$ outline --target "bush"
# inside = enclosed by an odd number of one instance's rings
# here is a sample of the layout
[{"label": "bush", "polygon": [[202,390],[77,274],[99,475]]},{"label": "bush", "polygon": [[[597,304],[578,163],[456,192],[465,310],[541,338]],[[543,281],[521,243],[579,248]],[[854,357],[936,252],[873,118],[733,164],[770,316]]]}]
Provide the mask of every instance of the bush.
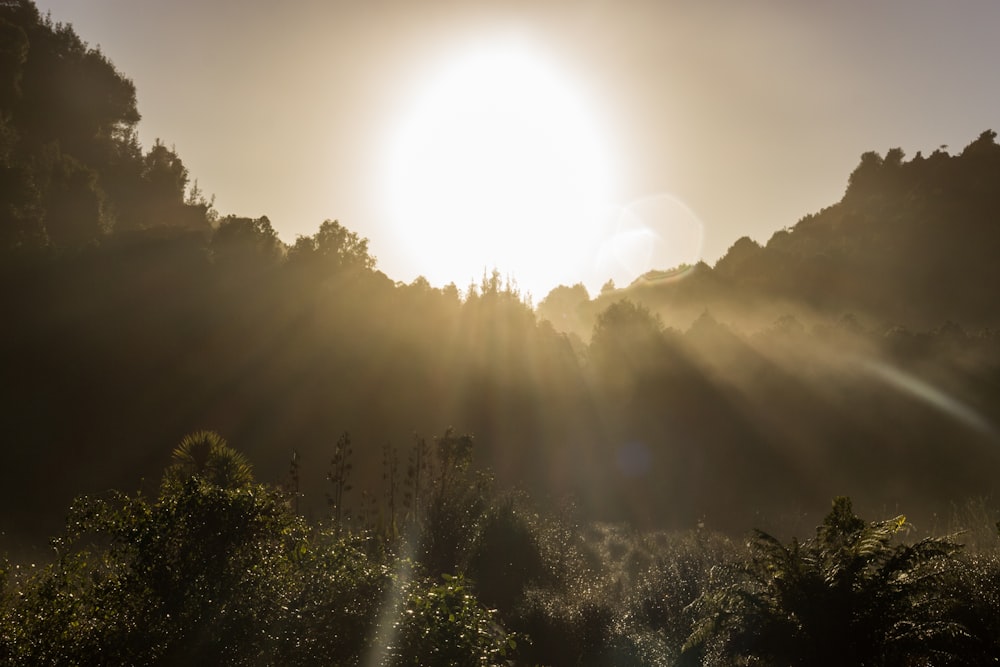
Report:
[{"label": "bush", "polygon": [[892,542],[905,524],[904,517],[868,523],[853,514],[850,501],[842,497],[834,500],[833,508],[811,540],[784,545],[771,536],[759,531],[751,544],[753,555],[741,580],[704,595],[698,602],[703,619],[687,643],[685,659],[714,665],[757,659],[767,664],[810,665],[964,664],[970,634],[953,616],[959,602],[954,589],[947,586],[959,567],[954,555],[961,547],[949,539],[928,538],[909,546]]},{"label": "bush", "polygon": [[521,600],[527,587],[544,582],[549,578],[543,560],[536,529],[527,513],[518,506],[513,497],[509,497],[493,504],[479,521],[480,529],[471,551],[468,564],[468,573],[477,584],[477,596],[487,605],[498,608],[505,614],[510,612]]},{"label": "bush", "polygon": [[274,664],[343,664],[355,661],[370,640],[370,628],[389,578],[386,566],[372,562],[360,548],[307,528],[303,520],[290,512],[284,494],[253,482],[244,460],[215,435],[186,440],[180,448],[155,501],[116,493],[105,499],[82,498],[73,504],[65,536],[56,541],[58,560],[17,581],[19,592],[10,602],[2,619],[0,654],[15,664],[200,664],[227,665]]},{"label": "bush", "polygon": [[412,665],[420,667],[463,665],[491,666],[505,664],[517,645],[516,636],[506,633],[494,619],[495,612],[484,608],[473,594],[469,582],[461,575],[454,576],[444,575],[442,583],[422,582],[412,586],[400,620],[395,624],[396,638],[389,650],[386,664],[391,666]]}]

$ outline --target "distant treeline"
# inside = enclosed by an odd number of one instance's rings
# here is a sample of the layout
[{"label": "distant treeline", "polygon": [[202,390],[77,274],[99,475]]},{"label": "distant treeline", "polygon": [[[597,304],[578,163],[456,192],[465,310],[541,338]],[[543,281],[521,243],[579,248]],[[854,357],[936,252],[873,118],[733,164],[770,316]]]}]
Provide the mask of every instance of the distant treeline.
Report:
[{"label": "distant treeline", "polygon": [[345,430],[353,436],[359,480],[376,481],[384,449],[408,450],[414,435],[455,430],[476,435],[476,464],[493,469],[501,483],[525,487],[542,503],[574,499],[586,516],[662,527],[774,525],[837,494],[850,494],[862,511],[878,513],[902,505],[920,518],[956,499],[990,494],[1000,453],[994,420],[1000,400],[1000,340],[994,328],[1000,149],[989,131],[955,157],[940,151],[904,163],[899,150],[863,156],[842,201],[776,235],[763,247],[743,238],[716,265],[651,275],[624,290],[609,288],[592,299],[579,287],[558,287],[533,310],[514,285],[492,271],[465,288],[397,283],[379,271],[364,239],[332,219],[290,245],[281,242],[267,217],[220,216],[190,181],[181,159],[161,142],[144,152],[137,142],[135,88],[98,52],[86,46],[71,29],[40,15],[31,1],[0,1],[0,305],[0,402],[2,526],[8,537],[52,534],[72,496],[155,481],[177,440],[195,429],[212,428],[239,442],[264,479],[280,480],[294,451],[313,473],[302,478],[301,511],[317,518],[327,512],[325,471]]}]

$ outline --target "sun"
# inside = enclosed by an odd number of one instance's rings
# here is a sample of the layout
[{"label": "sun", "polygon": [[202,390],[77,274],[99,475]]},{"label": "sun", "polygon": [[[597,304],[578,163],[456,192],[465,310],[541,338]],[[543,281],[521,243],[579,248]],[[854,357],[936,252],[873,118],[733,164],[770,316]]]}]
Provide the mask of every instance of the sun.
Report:
[{"label": "sun", "polygon": [[515,279],[521,289],[539,299],[557,284],[577,282],[593,263],[598,249],[600,229],[607,216],[615,168],[595,108],[576,82],[543,53],[522,39],[504,39],[464,47],[441,62],[408,103],[403,105],[389,136],[382,173],[382,199],[394,239],[407,252],[410,265],[433,284],[456,283],[460,288],[494,268]]}]

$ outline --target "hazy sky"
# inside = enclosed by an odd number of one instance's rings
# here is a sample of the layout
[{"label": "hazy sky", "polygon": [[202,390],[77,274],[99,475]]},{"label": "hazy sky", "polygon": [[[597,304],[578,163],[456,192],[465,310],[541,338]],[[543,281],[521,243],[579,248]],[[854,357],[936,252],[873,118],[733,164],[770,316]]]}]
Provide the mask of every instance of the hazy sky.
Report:
[{"label": "hazy sky", "polygon": [[[221,213],[269,217],[284,240],[314,233],[323,219],[336,219],[369,239],[380,268],[394,279],[408,281],[422,272],[438,285],[453,279],[461,288],[496,260],[539,300],[556,284],[583,280],[593,292],[609,276],[620,282],[673,259],[668,247],[683,245],[712,264],[742,235],[764,242],[776,231],[838,200],[862,152],[900,146],[910,155],[945,145],[957,152],[986,128],[1000,129],[1000,91],[994,70],[1000,59],[1000,2],[899,0],[826,2],[722,0],[683,1],[439,0],[267,1],[37,0],[58,21],[71,23],[86,42],[99,47],[137,85],[143,145],[157,138],[174,147]],[[492,180],[520,183],[499,191],[481,190],[472,178],[459,189],[492,204],[476,210],[421,200],[422,193],[436,192],[434,177],[460,178],[434,160],[445,154],[472,175],[487,168],[470,157],[492,151],[507,155]],[[479,138],[475,129],[452,127],[454,119],[498,106],[488,90],[532,99],[504,109],[511,116],[539,109],[537,122]],[[558,193],[531,207],[545,210],[554,222],[507,223],[523,209],[500,204],[509,191],[524,195],[537,180]],[[599,210],[597,246],[569,239],[580,200]],[[464,237],[430,219],[463,215]],[[703,238],[671,238],[671,228],[690,228],[694,219]],[[455,71],[455,63],[475,63],[473,78]],[[608,262],[609,239],[618,255],[628,266]],[[405,144],[410,156],[386,167]],[[479,129],[501,123],[488,111]],[[550,145],[546,154],[530,155],[529,146]],[[491,44],[507,54],[490,62]],[[413,209],[412,218],[400,221],[400,207]],[[520,237],[509,248],[503,234]],[[576,174],[560,181],[553,171]]]}]

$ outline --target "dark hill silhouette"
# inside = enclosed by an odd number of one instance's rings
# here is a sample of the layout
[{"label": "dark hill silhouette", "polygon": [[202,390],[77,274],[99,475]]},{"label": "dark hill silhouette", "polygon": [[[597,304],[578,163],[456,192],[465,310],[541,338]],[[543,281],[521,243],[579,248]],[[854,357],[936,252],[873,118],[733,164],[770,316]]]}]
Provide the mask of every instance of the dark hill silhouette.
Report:
[{"label": "dark hill silhouette", "polygon": [[702,263],[679,272],[649,272],[626,288],[603,294],[581,309],[590,314],[578,324],[581,299],[557,312],[539,311],[558,326],[568,321],[577,323],[572,330],[586,337],[595,315],[622,295],[651,307],[671,325],[686,327],[706,308],[725,321],[733,321],[748,329],[760,329],[784,314],[794,314],[808,321],[833,321],[848,313],[882,327],[898,326],[927,331],[951,319],[973,330],[1000,326],[994,286],[1000,283],[1000,262],[995,261],[1000,244],[1000,147],[996,142],[996,132],[988,129],[957,155],[949,155],[942,147],[926,157],[919,153],[907,162],[901,149],[891,148],[884,156],[867,151],[850,177],[843,199],[815,214],[807,215],[791,228],[779,230],[763,245],[747,237],[739,238],[713,268]]},{"label": "dark hill silhouette", "polygon": [[1000,283],[1000,265],[994,259],[1000,243],[1000,151],[994,131],[985,131],[956,157],[939,150],[926,158],[919,154],[907,162],[901,149],[890,149],[885,156],[866,152],[849,179],[843,200],[814,215],[806,216],[787,232],[777,232],[758,253],[749,252],[745,242],[721,259],[715,268],[736,285],[829,312],[852,312],[923,330],[953,319],[973,328],[996,326],[1000,318],[996,310],[992,286]]}]

